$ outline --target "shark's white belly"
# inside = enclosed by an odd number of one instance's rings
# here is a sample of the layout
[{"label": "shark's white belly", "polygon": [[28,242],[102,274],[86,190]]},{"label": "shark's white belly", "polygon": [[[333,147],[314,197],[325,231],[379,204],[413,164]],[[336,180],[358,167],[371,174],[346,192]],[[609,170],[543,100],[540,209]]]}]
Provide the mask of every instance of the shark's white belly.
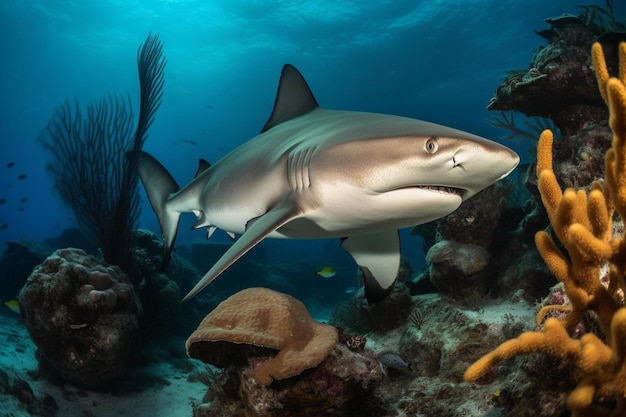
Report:
[{"label": "shark's white belly", "polygon": [[272,237],[305,239],[316,238],[330,238],[343,237],[389,230],[393,230],[425,223],[442,217],[457,209],[462,199],[457,195],[419,188],[407,188],[385,193],[366,192],[362,189],[345,184],[325,186],[316,196],[319,205],[302,216],[293,220],[268,236]]}]

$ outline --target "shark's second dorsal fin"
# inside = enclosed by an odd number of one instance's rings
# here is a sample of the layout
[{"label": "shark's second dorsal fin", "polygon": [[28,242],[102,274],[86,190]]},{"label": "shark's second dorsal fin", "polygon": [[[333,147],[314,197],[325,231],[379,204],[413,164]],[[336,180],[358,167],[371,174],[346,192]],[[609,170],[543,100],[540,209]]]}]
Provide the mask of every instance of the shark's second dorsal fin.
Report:
[{"label": "shark's second dorsal fin", "polygon": [[211,164],[207,161],[204,159],[200,158],[199,161],[199,165],[195,175],[194,178],[198,177],[201,174],[207,169],[210,168]]},{"label": "shark's second dorsal fin", "polygon": [[286,63],[283,67],[273,110],[269,119],[261,131],[262,133],[284,122],[308,113],[319,106],[308,85],[299,71],[292,65]]}]

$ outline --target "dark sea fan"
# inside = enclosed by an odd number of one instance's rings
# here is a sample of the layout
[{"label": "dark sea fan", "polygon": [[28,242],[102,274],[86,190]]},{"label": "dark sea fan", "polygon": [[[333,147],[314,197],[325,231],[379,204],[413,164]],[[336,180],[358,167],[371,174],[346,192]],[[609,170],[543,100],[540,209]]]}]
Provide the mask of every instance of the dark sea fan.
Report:
[{"label": "dark sea fan", "polygon": [[133,115],[129,97],[108,95],[100,100],[88,104],[83,114],[77,101],[72,107],[69,101],[58,107],[40,137],[40,141],[53,157],[47,168],[61,197],[73,210],[80,228],[88,237],[99,245],[106,261],[119,266],[126,271],[130,270],[133,262],[134,246],[133,233],[137,226],[140,209],[136,170],[138,156],[148,135],[147,131],[161,102],[166,60],[162,54],[162,45],[157,36],[150,34],[138,52],[137,61],[140,84],[140,108],[137,126],[134,132],[132,127]]}]

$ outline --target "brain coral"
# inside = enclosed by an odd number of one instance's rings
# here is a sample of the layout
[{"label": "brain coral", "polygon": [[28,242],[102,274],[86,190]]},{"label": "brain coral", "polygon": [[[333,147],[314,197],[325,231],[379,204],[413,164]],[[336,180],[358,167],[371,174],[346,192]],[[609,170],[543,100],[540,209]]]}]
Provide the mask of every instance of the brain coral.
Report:
[{"label": "brain coral", "polygon": [[291,296],[264,288],[249,288],[235,294],[221,303],[203,319],[196,331],[191,334],[186,343],[187,353],[190,357],[201,359],[205,362],[220,366],[226,365],[223,361],[224,349],[233,350],[232,344],[254,346],[279,350],[277,355],[258,364],[254,370],[254,377],[260,384],[267,385],[274,379],[284,379],[298,374],[307,369],[315,367],[325,359],[336,345],[338,340],[337,330],[332,326],[316,322],[310,315],[303,304]]}]

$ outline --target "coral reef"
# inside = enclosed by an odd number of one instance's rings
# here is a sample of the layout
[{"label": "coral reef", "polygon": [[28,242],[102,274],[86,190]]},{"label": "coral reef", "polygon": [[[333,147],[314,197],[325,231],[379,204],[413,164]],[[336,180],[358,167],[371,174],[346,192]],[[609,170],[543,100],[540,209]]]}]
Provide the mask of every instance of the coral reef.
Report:
[{"label": "coral reef", "polygon": [[508,130],[508,134],[499,138],[505,141],[517,141],[521,144],[529,140],[535,142],[543,130],[549,129],[555,132],[559,131],[552,120],[547,118],[534,116],[523,120],[523,125],[520,125],[519,117],[516,118],[516,113],[512,112],[499,111],[498,114],[487,119],[486,122],[495,127]]},{"label": "coral reef", "polygon": [[291,296],[264,288],[249,288],[235,294],[219,304],[217,308],[207,315],[187,341],[186,348],[189,356],[217,366],[224,367],[240,360],[238,346],[247,345],[279,350],[278,355],[257,363],[253,370],[254,377],[259,384],[266,385],[271,383],[273,379],[282,379],[291,377],[320,364],[337,344],[339,335],[334,327],[316,322],[310,315],[302,303]]},{"label": "coral reef", "polygon": [[[135,289],[143,307],[143,313],[140,319],[140,328],[142,335],[142,339],[154,339],[171,335],[172,331],[177,331],[181,336],[192,330],[185,325],[186,320],[180,320],[180,290],[177,281],[183,282],[198,279],[198,271],[174,253],[171,261],[165,273],[160,272],[161,257],[163,252],[160,240],[153,232],[140,229],[135,232],[136,245],[135,258],[131,275],[135,284]],[[196,315],[192,315],[192,322],[196,322]]]},{"label": "coral reef", "polygon": [[215,292],[205,293],[202,297],[198,297],[194,302],[181,305],[180,300],[181,288],[191,288],[201,277],[196,268],[177,252],[173,252],[168,266],[164,272],[160,271],[163,251],[161,239],[153,232],[143,229],[138,229],[135,233],[135,259],[131,273],[127,272],[128,277],[132,279],[135,290],[143,308],[143,313],[140,317],[140,330],[143,341],[154,340],[175,335],[186,338],[195,328],[195,324],[206,316],[206,311],[214,308],[225,297],[221,294]]},{"label": "coral reef", "polygon": [[125,374],[129,355],[136,340],[140,307],[133,288],[126,277],[117,267],[104,264],[79,249],[58,249],[40,265],[35,268],[19,294],[19,302],[22,318],[40,353],[40,363],[45,362],[62,378],[76,385],[94,389],[103,388],[109,383]]},{"label": "coral reef", "polygon": [[[542,321],[546,312],[557,310],[569,312],[562,318],[549,317],[540,331],[529,332],[506,342],[476,362],[465,371],[466,381],[474,381],[487,374],[498,361],[520,354],[542,351],[558,358],[576,370],[577,385],[568,396],[567,403],[574,416],[619,416],[626,412],[626,315],[624,292],[626,288],[626,241],[622,232],[614,234],[612,218],[615,211],[622,220],[626,219],[626,107],[626,43],[620,43],[620,65],[619,78],[610,78],[602,47],[596,42],[591,49],[600,92],[609,109],[609,123],[613,133],[612,147],[606,153],[604,183],[594,182],[590,191],[567,189],[562,192],[552,168],[552,133],[546,130],[541,136],[538,148],[537,172],[539,179],[539,189],[554,233],[567,252],[567,257],[547,232],[538,232],[536,238],[537,247],[550,270],[562,283],[570,304],[568,308],[549,306],[542,308],[537,315],[538,322]],[[587,332],[581,338],[571,338],[569,332],[577,326],[587,311],[594,312],[602,337]],[[601,282],[601,268],[607,262],[610,266],[607,285]]]}]

